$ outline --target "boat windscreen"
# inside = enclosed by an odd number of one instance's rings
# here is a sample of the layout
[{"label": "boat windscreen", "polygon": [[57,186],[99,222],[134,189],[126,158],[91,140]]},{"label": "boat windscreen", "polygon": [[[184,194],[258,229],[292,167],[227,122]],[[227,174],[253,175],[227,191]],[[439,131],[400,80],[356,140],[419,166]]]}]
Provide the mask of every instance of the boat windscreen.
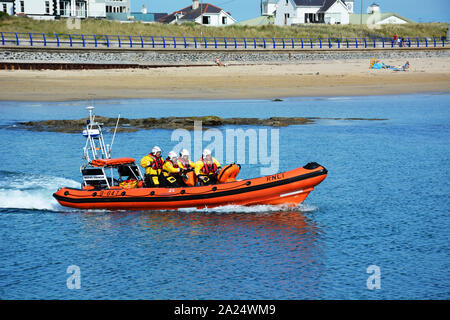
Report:
[{"label": "boat windscreen", "polygon": [[104,173],[102,169],[96,168],[87,168],[82,170],[82,175],[85,176],[91,176],[96,175],[94,176],[100,175],[104,175]]},{"label": "boat windscreen", "polygon": [[128,179],[139,179],[140,176],[139,171],[136,165],[128,166],[129,165],[118,166],[118,172],[121,177],[128,177]]}]

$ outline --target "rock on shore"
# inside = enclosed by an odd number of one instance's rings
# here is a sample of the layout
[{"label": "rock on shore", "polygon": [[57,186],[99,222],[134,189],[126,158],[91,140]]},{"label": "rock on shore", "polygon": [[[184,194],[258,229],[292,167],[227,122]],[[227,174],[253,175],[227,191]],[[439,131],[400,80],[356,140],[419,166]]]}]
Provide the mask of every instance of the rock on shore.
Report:
[{"label": "rock on shore", "polygon": [[[301,125],[314,123],[318,119],[345,120],[387,120],[385,119],[347,118],[329,118],[307,117],[273,117],[265,119],[253,118],[223,118],[216,116],[206,116],[202,117],[172,117],[135,119],[121,118],[118,127],[118,132],[134,132],[139,130],[160,129],[181,129],[194,130],[194,121],[201,121],[203,129],[228,125],[251,125],[277,127],[283,127],[291,125]],[[20,122],[16,124],[16,128],[24,128],[31,131],[43,131],[69,133],[79,133],[85,128],[88,118],[83,118],[74,120],[52,120],[36,121]],[[118,118],[112,118],[96,116],[95,120],[103,125],[103,127],[114,130]]]}]

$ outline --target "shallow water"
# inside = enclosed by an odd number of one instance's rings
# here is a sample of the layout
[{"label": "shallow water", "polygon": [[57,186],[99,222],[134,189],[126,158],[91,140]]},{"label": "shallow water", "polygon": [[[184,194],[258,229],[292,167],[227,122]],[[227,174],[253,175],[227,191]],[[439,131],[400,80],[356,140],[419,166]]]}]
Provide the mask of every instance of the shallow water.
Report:
[{"label": "shallow water", "polygon": [[[338,98],[293,98],[278,102],[261,100],[216,101],[140,100],[95,101],[96,114],[113,117],[119,113],[128,118],[200,115],[216,115],[224,117],[257,117],[286,116],[383,118],[387,121],[318,120],[316,124],[279,128],[280,171],[288,170],[315,160],[330,170],[327,179],[313,191],[304,203],[294,210],[275,206],[240,207],[230,206],[213,209],[143,212],[86,211],[63,208],[51,196],[61,186],[79,187],[80,179],[79,169],[84,138],[79,134],[32,132],[11,128],[16,121],[55,119],[76,119],[86,116],[85,106],[89,102],[41,103],[0,102],[0,151],[2,158],[0,171],[0,299],[337,299],[448,299],[450,283],[449,268],[450,120],[449,94]],[[118,134],[113,150],[113,156],[131,156],[139,160],[156,143],[167,153],[177,142],[170,142],[171,130],[154,130]],[[78,265],[81,272],[81,289],[70,291],[65,283],[70,275],[66,271],[69,265]],[[381,269],[381,289],[368,290],[366,283],[369,275],[366,271],[371,264]],[[263,164],[244,164],[239,177],[257,177]]]}]

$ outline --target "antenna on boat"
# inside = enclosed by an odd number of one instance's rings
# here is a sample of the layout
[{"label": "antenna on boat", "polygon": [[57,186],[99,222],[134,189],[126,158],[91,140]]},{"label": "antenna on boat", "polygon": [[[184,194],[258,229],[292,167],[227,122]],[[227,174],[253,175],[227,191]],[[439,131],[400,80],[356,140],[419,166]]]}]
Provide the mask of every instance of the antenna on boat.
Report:
[{"label": "antenna on boat", "polygon": [[94,107],[89,105],[86,109],[89,111],[89,118],[87,121],[86,128],[83,132],[83,136],[86,137],[86,143],[83,149],[83,157],[89,164],[92,160],[103,159],[110,159],[110,154],[106,148],[102,133],[102,123],[95,122],[95,114],[93,113]]},{"label": "antenna on boat", "polygon": [[109,155],[111,155],[111,150],[114,143],[117,130],[120,118],[120,114],[119,113],[115,128],[111,144],[109,147]]},{"label": "antenna on boat", "polygon": [[93,110],[96,108],[92,106],[88,106],[88,107],[85,108],[89,111],[89,121],[92,122],[93,122]]}]

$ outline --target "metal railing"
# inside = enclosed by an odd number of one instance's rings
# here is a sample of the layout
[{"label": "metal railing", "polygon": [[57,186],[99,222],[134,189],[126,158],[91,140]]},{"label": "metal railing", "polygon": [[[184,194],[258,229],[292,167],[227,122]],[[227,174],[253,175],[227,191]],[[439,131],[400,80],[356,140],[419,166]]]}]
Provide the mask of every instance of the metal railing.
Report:
[{"label": "metal railing", "polygon": [[346,49],[381,49],[414,48],[448,48],[450,44],[445,37],[439,38],[410,37],[405,39],[401,43],[394,42],[392,38],[238,38],[216,37],[183,37],[161,36],[140,36],[106,35],[59,34],[0,32],[0,45],[11,47],[38,47],[90,49],[94,48],[131,49],[194,49],[227,50],[271,50]]}]

